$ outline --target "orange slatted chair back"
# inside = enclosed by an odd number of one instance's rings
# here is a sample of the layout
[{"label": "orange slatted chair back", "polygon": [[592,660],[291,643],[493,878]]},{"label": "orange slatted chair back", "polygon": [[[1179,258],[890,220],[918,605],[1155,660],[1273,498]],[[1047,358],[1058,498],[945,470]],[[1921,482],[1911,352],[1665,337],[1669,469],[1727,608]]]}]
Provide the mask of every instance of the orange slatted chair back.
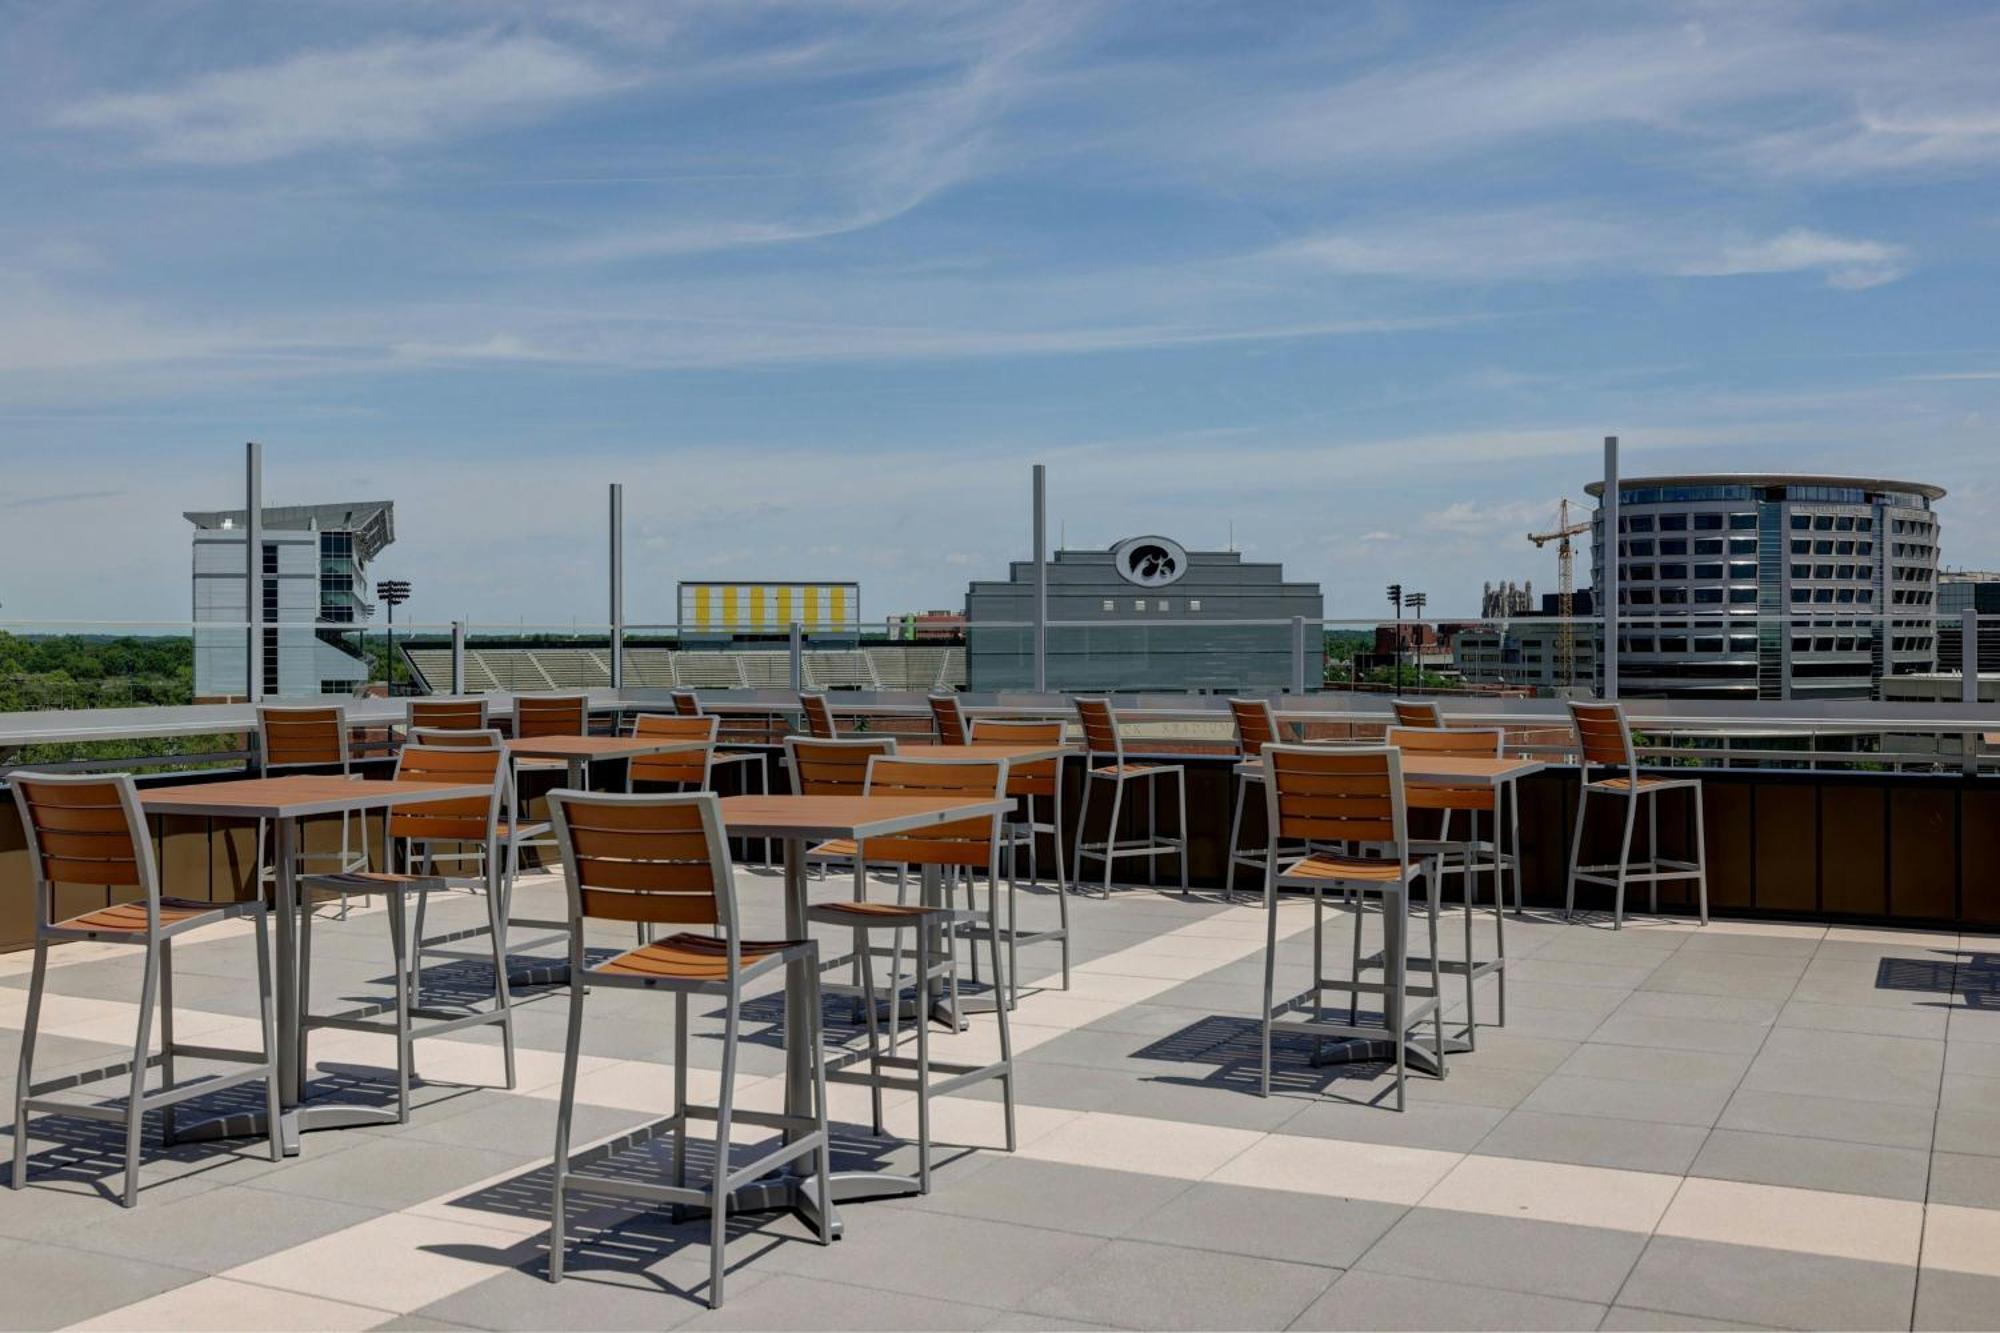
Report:
[{"label": "orange slatted chair back", "polygon": [[258,709],[261,769],[266,772],[276,768],[339,765],[344,769],[349,763],[348,734],[344,709],[337,706],[324,707],[262,707]]},{"label": "orange slatted chair back", "polygon": [[1265,745],[1282,741],[1274,711],[1268,700],[1256,699],[1230,698],[1228,702],[1241,754],[1247,757],[1259,754]]},{"label": "orange slatted chair back", "polygon": [[824,695],[816,693],[800,694],[801,707],[808,735],[815,739],[828,740],[838,738],[838,728],[831,709]]},{"label": "orange slatted chair back", "polygon": [[481,795],[392,807],[388,817],[388,833],[391,838],[464,842],[486,841],[498,816],[500,788],[504,774],[504,751],[492,747],[406,745],[399,751],[396,774],[399,780],[481,784],[490,789]]},{"label": "orange slatted chair back", "polygon": [[496,729],[412,728],[406,743],[435,748],[460,748],[505,750],[504,739]]},{"label": "orange slatted chair back", "polygon": [[[1386,734],[1387,743],[1407,755],[1428,755],[1461,758],[1495,759],[1501,757],[1504,733],[1497,729],[1450,729],[1391,727]],[[1497,789],[1486,783],[1453,784],[1428,782],[1410,785],[1405,794],[1410,809],[1491,811],[1497,809]]]},{"label": "orange slatted chair back", "polygon": [[1569,705],[1580,751],[1587,765],[1633,766],[1635,759],[1629,731],[1621,708],[1615,704],[1597,704],[1572,701]]},{"label": "orange slatted chair back", "polygon": [[581,694],[568,695],[517,695],[514,700],[514,736],[521,739],[552,736],[579,736],[588,734],[588,698]]},{"label": "orange slatted chair back", "polygon": [[1313,842],[1405,843],[1405,807],[1399,753],[1392,748],[1340,749],[1275,745],[1263,750],[1274,835],[1280,839]]},{"label": "orange slatted chair back", "polygon": [[795,737],[787,738],[786,747],[793,788],[800,795],[857,796],[865,792],[869,763],[878,757],[895,755],[895,741],[890,736],[835,740],[817,740]]},{"label": "orange slatted chair back", "polygon": [[[1067,724],[1059,720],[1034,721],[973,719],[970,725],[971,741],[1027,745],[1062,745],[1066,742]],[[1009,796],[1053,797],[1058,793],[1061,759],[1051,758],[1045,760],[1009,763],[1006,790]]]},{"label": "orange slatted chair back", "polygon": [[1409,728],[1440,729],[1446,726],[1440,706],[1435,701],[1396,699],[1392,703],[1397,726]]},{"label": "orange slatted chair back", "polygon": [[120,889],[148,889],[155,881],[151,846],[142,821],[135,820],[136,798],[128,802],[130,779],[122,775],[78,779],[17,773],[10,778],[23,825],[35,855],[37,874],[42,883]]},{"label": "orange slatted chair back", "polygon": [[561,791],[550,798],[574,916],[675,926],[733,926],[734,896],[717,798],[710,793],[613,797]]},{"label": "orange slatted chair back", "polygon": [[705,787],[719,719],[712,716],[687,717],[677,715],[641,714],[635,717],[632,735],[638,737],[702,742],[703,749],[662,754],[635,756],[628,762],[631,781],[692,784],[697,788]]},{"label": "orange slatted chair back", "polygon": [[466,699],[412,699],[408,706],[408,724],[413,729],[468,731],[484,730],[488,725],[488,704],[484,698]]},{"label": "orange slatted chair back", "polygon": [[671,697],[677,715],[685,717],[697,717],[702,715],[702,710],[697,693],[691,691],[673,691]]},{"label": "orange slatted chair back", "polygon": [[[993,800],[1003,797],[1007,764],[998,760],[926,760],[877,757],[868,766],[866,794],[870,796],[912,796]],[[908,834],[868,839],[865,845],[869,861],[881,863],[991,868],[999,832],[998,814],[928,827]]]},{"label": "orange slatted chair back", "polygon": [[1092,754],[1121,755],[1122,749],[1117,717],[1108,699],[1097,698],[1076,698],[1075,704],[1083,728],[1087,750]]},{"label": "orange slatted chair back", "polygon": [[929,705],[938,742],[944,745],[959,746],[967,743],[967,721],[956,695],[928,695]]}]

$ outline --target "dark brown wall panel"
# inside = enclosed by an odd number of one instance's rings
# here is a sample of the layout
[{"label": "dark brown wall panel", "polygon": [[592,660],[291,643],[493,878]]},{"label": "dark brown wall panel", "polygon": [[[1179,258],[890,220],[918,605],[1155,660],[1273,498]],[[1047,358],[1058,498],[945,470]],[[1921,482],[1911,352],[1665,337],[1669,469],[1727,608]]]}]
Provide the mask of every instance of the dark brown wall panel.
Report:
[{"label": "dark brown wall panel", "polygon": [[1896,786],[1890,790],[1890,863],[1889,912],[1895,918],[1937,920],[1951,919],[1956,909],[1957,839],[1956,835],[1957,793],[1953,787],[1924,785]]},{"label": "dark brown wall panel", "polygon": [[1961,797],[1961,920],[1967,925],[1990,929],[2000,927],[2000,787],[1989,782],[1966,786]]},{"label": "dark brown wall panel", "polygon": [[1820,816],[1821,910],[1838,915],[1881,916],[1887,913],[1888,899],[1885,877],[1886,809],[1883,789],[1876,784],[1835,782],[1822,787]]},{"label": "dark brown wall panel", "polygon": [[1818,801],[1813,786],[1770,785],[1750,788],[1755,797],[1756,841],[1755,853],[1756,905],[1760,910],[1805,914],[1818,910],[1819,836],[1817,826]]},{"label": "dark brown wall panel", "polygon": [[[1755,818],[1754,790],[1751,784],[1735,781],[1710,781],[1704,783],[1710,900],[1711,910],[1744,910],[1757,905],[1754,900],[1753,822]],[[1662,806],[1663,823],[1669,810],[1681,801]]]}]

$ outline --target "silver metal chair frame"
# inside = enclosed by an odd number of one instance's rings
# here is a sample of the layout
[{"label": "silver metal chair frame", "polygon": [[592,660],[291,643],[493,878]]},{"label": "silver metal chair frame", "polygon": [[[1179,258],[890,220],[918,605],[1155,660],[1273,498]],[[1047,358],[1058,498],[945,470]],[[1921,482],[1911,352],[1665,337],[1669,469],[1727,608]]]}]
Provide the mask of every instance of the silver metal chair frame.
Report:
[{"label": "silver metal chair frame", "polygon": [[[1070,930],[1068,901],[1070,886],[1062,854],[1064,848],[1062,759],[1057,759],[1056,791],[1048,800],[1051,818],[1046,823],[1034,820],[1034,795],[1021,795],[1020,817],[1006,816],[1001,834],[1007,853],[1007,924],[1004,929],[1008,950],[1009,1006],[1018,1001],[1018,948],[1057,940],[1061,946],[1061,987],[1070,989]],[[1023,932],[1017,926],[1017,864],[1021,847],[1027,847],[1030,884],[1040,887],[1037,834],[1049,834],[1056,868],[1059,926],[1050,930]],[[984,740],[1007,744],[1010,734],[1024,729],[1045,730],[1049,722],[971,719],[968,740],[975,743]]]},{"label": "silver metal chair frame", "polygon": [[[1072,873],[1080,883],[1085,858],[1099,859],[1105,867],[1101,896],[1109,899],[1115,860],[1120,857],[1147,857],[1150,884],[1157,884],[1157,858],[1172,855],[1179,860],[1182,897],[1190,896],[1186,842],[1186,773],[1183,765],[1169,764],[1149,765],[1128,774],[1121,726],[1108,700],[1078,699],[1077,703],[1103,703],[1109,715],[1113,749],[1108,752],[1092,748],[1086,731],[1084,783],[1071,861]],[[1147,837],[1121,840],[1117,836],[1125,786],[1131,782],[1145,782],[1147,793]],[[1105,780],[1112,784],[1110,815],[1104,842],[1085,841],[1092,783]],[[1170,777],[1175,781],[1179,818],[1176,837],[1167,837],[1157,833],[1158,789],[1160,781]],[[1100,772],[1099,761],[1109,759],[1111,768]]]},{"label": "silver metal chair frame", "polygon": [[[1267,852],[1273,871],[1266,879],[1267,934],[1261,1024],[1261,1096],[1269,1097],[1274,1031],[1390,1043],[1393,1047],[1397,1111],[1405,1110],[1409,1031],[1427,1016],[1431,1019],[1438,1076],[1442,1078],[1446,1052],[1442,1024],[1441,974],[1437,964],[1436,870],[1411,860],[1399,753],[1390,747],[1355,748],[1342,753],[1386,756],[1391,796],[1393,837],[1385,848],[1387,861],[1402,866],[1398,882],[1289,874],[1281,863],[1280,782],[1268,766],[1281,753],[1326,754],[1323,747],[1266,745],[1261,754],[1267,766],[1265,789],[1270,832]],[[1282,1001],[1275,999],[1278,893],[1306,889],[1313,893],[1313,986]],[[1354,911],[1355,970],[1346,980],[1324,974],[1324,913],[1328,888],[1342,889],[1341,903]],[[1409,885],[1417,878],[1425,880],[1431,935],[1431,985],[1425,989],[1408,984]],[[1369,897],[1379,898],[1385,940],[1379,962],[1386,976],[1383,982],[1362,981],[1361,938]],[[1346,990],[1350,998],[1348,1023],[1327,1020],[1324,992]],[[1381,1023],[1361,1023],[1358,995],[1380,995],[1385,1000]],[[1278,1020],[1303,1009],[1311,1017],[1279,1026]]]},{"label": "silver metal chair frame", "polygon": [[[1614,929],[1622,929],[1627,883],[1644,882],[1649,888],[1649,911],[1658,912],[1658,885],[1663,881],[1696,880],[1700,925],[1707,926],[1709,918],[1705,842],[1705,821],[1700,779],[1641,777],[1629,722],[1621,703],[1584,705],[1613,711],[1621,734],[1624,758],[1616,767],[1624,769],[1623,786],[1618,778],[1591,779],[1593,764],[1584,746],[1583,727],[1578,703],[1571,701],[1570,712],[1578,734],[1579,792],[1567,877],[1564,920],[1574,919],[1576,884],[1584,881],[1614,888]],[[1619,861],[1612,864],[1580,865],[1587,806],[1592,793],[1623,797],[1626,803]],[[1660,857],[1658,837],[1658,796],[1663,791],[1690,790],[1693,804],[1697,859],[1691,862]],[[1641,800],[1646,802],[1648,818],[1648,859],[1638,862],[1631,861],[1632,844]]]},{"label": "silver metal chair frame", "polygon": [[[163,900],[177,907],[197,904],[162,899],[156,857],[133,779],[127,774],[42,774],[18,772],[10,777],[34,876],[35,914],[34,953],[14,1091],[12,1189],[23,1189],[27,1182],[28,1119],[34,1111],[122,1124],[125,1131],[125,1180],[120,1202],[127,1208],[137,1206],[144,1114],[162,1110],[166,1141],[173,1142],[177,1104],[258,1079],[265,1080],[269,1159],[275,1162],[282,1158],[280,1092],[267,908],[261,897],[242,902],[216,904],[200,915],[163,927],[160,916]],[[68,927],[53,920],[53,883],[46,877],[42,843],[24,786],[100,786],[114,784],[135,856],[146,918],[144,933]],[[127,944],[145,951],[132,1059],[91,1071],[68,1074],[38,1085],[31,1080],[51,944],[81,940]],[[225,920],[247,918],[253,922],[263,1051],[253,1052],[176,1042],[173,1031],[172,942],[176,936]],[[56,1099],[47,1095],[122,1076],[128,1079],[123,1106]],[[178,1056],[248,1066],[224,1075],[179,1084],[174,1073]],[[147,1072],[156,1066],[162,1071],[162,1088],[146,1092]],[[157,1007],[162,1049],[151,1052],[151,1029]]]},{"label": "silver metal chair frame", "polygon": [[[723,1301],[728,1207],[730,1193],[783,1165],[808,1156],[815,1176],[817,1237],[822,1245],[833,1241],[825,1064],[817,994],[807,1008],[810,1031],[785,1033],[786,1042],[804,1041],[812,1053],[815,1115],[804,1117],[737,1109],[734,1090],[745,984],[802,959],[816,986],[819,969],[816,944],[805,940],[744,967],[735,887],[718,798],[712,793],[619,796],[557,789],[549,800],[568,891],[570,923],[570,1006],[555,1136],[548,1277],[552,1283],[563,1279],[565,1256],[565,1195],[573,1180],[588,1191],[655,1204],[707,1208],[711,1222],[709,1306],[718,1309]],[[569,822],[571,810],[585,806],[640,806],[687,803],[699,808],[714,877],[717,928],[725,946],[725,978],[718,982],[608,973],[588,969],[584,946],[584,903]],[[571,1141],[586,995],[597,988],[670,991],[675,997],[675,1106],[671,1115],[637,1131],[626,1131],[572,1152]],[[687,1095],[689,996],[720,996],[724,1002],[724,1040],[718,1103],[712,1107],[690,1104]],[[659,1133],[673,1133],[673,1182],[665,1184],[586,1174],[586,1168]],[[689,1121],[713,1119],[715,1167],[705,1188],[688,1186],[686,1154]],[[741,1166],[730,1166],[731,1129],[736,1122],[781,1131],[779,1144]]]},{"label": "silver metal chair frame", "polygon": [[[508,767],[503,758],[497,765],[486,818],[487,835],[482,851],[488,924],[426,939],[422,929],[428,895],[448,889],[447,879],[430,872],[394,872],[395,848],[388,829],[397,811],[384,812],[384,849],[391,869],[381,876],[364,872],[309,876],[302,881],[299,984],[301,1024],[301,1067],[308,1067],[304,1047],[311,1030],[328,1029],[387,1034],[396,1038],[398,1123],[408,1123],[415,1041],[478,1026],[501,1026],[505,1087],[512,1090],[517,1083],[512,1004],[505,952],[507,891],[502,887],[498,831]],[[384,895],[394,973],[394,995],[388,1003],[372,1002],[331,1014],[311,1013],[312,916],[310,894],[313,889]],[[492,1009],[442,1010],[422,1005],[422,967],[426,955],[479,960],[481,955],[436,947],[481,935],[490,941],[485,957],[494,970],[494,997]],[[404,746],[397,757],[399,777],[411,755],[440,751],[463,753],[464,747]],[[422,839],[403,838],[405,866],[416,864]],[[405,913],[413,900],[415,907],[414,924]],[[387,1009],[392,1016],[386,1021],[376,1017]]]},{"label": "silver metal chair frame", "polygon": [[[899,1056],[900,976],[890,990],[887,1054],[883,1048],[876,1005],[865,1004],[867,1048],[847,1049],[827,1061],[828,1080],[866,1086],[871,1090],[873,1134],[884,1135],[882,1092],[886,1089],[913,1091],[917,1094],[919,1193],[930,1192],[930,1123],[930,1100],[991,1079],[1001,1080],[1006,1152],[1016,1151],[1015,1102],[1007,1001],[996,1002],[1000,1059],[987,1065],[932,1061],[929,1052],[929,996],[939,982],[947,984],[952,1014],[959,1011],[956,941],[963,933],[976,955],[979,934],[987,940],[996,997],[1009,995],[1008,972],[1001,971],[1000,933],[991,896],[987,912],[949,906],[950,886],[940,878],[939,891],[945,901],[899,915],[862,915],[837,903],[807,909],[807,922],[852,929],[856,935],[881,930],[895,931],[899,956],[903,931],[914,932],[916,1057]],[[877,757],[869,762],[868,788],[873,789],[876,765],[884,759],[899,765],[952,765],[971,762],[990,763],[969,753],[966,759]],[[989,837],[988,883],[997,883],[1002,815],[995,814]],[[871,949],[857,946],[865,992],[872,996]],[[1003,798],[1006,784],[1006,763],[1000,762],[994,798]],[[848,1068],[865,1061],[866,1072]],[[943,957],[934,962],[934,951],[942,947]],[[934,1072],[948,1076],[933,1082]]]},{"label": "silver metal chair frame", "polygon": [[[353,777],[351,736],[344,706],[332,703],[301,706],[260,705],[257,709],[259,739],[258,752],[258,777],[267,777],[287,769],[324,767],[321,762],[273,763],[270,759],[267,720],[299,715],[333,712],[337,719],[339,755],[338,765],[342,776]],[[365,835],[358,853],[351,846],[351,823],[359,820],[360,816],[342,812],[341,817],[341,848],[337,856],[336,873],[365,868],[368,857]],[[306,851],[302,848],[295,853],[296,872],[302,875],[310,873],[311,863],[325,861],[335,853]],[[262,869],[268,832],[266,820],[257,821],[256,861],[264,878],[275,880],[275,866],[267,875]],[[342,894],[339,916],[345,920],[349,906],[347,896]]]}]

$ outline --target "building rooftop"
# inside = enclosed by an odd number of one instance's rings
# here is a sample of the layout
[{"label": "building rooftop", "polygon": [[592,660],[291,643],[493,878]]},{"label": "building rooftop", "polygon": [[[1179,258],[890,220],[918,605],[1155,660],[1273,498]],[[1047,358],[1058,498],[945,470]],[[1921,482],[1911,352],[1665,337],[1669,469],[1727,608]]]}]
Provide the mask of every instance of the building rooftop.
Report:
[{"label": "building rooftop", "polygon": [[[1934,501],[1945,497],[1946,489],[1930,483],[1828,474],[1770,472],[1766,473],[1691,473],[1619,478],[1620,490],[1671,485],[1730,485],[1759,486],[1796,485],[1848,487],[1872,491],[1896,491],[1914,493]],[[1601,480],[1587,483],[1583,489],[1592,497],[1601,497],[1605,486]]]},{"label": "building rooftop", "polygon": [[[285,531],[314,530],[341,530],[353,532],[357,540],[357,554],[369,561],[394,540],[394,501],[376,500],[293,506],[265,506],[262,519],[266,529]],[[184,512],[183,517],[199,529],[209,530],[239,528],[246,522],[246,509]]]}]

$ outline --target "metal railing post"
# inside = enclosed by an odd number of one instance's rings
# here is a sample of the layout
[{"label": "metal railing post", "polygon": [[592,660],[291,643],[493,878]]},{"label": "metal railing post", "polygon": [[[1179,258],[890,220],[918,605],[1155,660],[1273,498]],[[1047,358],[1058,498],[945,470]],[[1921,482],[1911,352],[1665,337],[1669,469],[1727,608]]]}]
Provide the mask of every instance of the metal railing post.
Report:
[{"label": "metal railing post", "polygon": [[1292,621],[1292,692],[1301,695],[1307,692],[1306,641],[1305,620],[1302,616],[1293,616]]},{"label": "metal railing post", "polygon": [[1596,590],[1602,601],[1604,647],[1600,654],[1602,687],[1601,696],[1606,701],[1616,701],[1619,696],[1618,618],[1621,544],[1620,536],[1619,443],[1617,436],[1606,436],[1604,442],[1604,492],[1600,505],[1602,541],[1602,578]]},{"label": "metal railing post", "polygon": [[1034,464],[1032,486],[1034,573],[1033,641],[1033,689],[1037,694],[1046,692],[1047,613],[1046,502],[1046,465]]},{"label": "metal railing post", "polygon": [[624,665],[623,533],[623,488],[621,483],[611,483],[609,487],[609,603],[610,625],[609,666],[611,688],[618,689],[623,687]]},{"label": "metal railing post", "polygon": [[453,621],[451,627],[451,648],[450,693],[455,696],[465,693],[466,667],[466,626],[464,621]]},{"label": "metal railing post", "polygon": [[[1961,703],[1975,711],[1980,702],[1980,646],[1978,640],[1979,615],[1975,605],[1961,611]],[[1961,738],[1962,771],[1968,775],[1977,773],[1980,732],[1965,732]]]},{"label": "metal railing post", "polygon": [[245,566],[246,612],[246,697],[253,704],[264,699],[263,589],[262,460],[260,443],[246,443]]},{"label": "metal railing post", "polygon": [[803,631],[801,622],[792,621],[789,626],[789,670],[791,690],[794,694],[802,692],[805,684],[803,668]]}]

